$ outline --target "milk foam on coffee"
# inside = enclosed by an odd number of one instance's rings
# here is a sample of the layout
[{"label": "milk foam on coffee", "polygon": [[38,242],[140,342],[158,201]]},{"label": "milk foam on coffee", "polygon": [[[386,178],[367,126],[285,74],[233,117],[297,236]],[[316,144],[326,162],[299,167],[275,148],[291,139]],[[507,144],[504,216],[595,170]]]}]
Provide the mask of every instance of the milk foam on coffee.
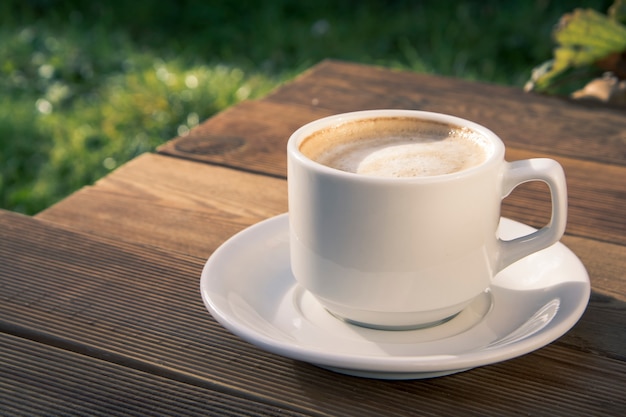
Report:
[{"label": "milk foam on coffee", "polygon": [[301,145],[300,150],[311,159],[330,167],[349,172],[372,176],[400,178],[442,175],[461,171],[480,164],[487,158],[489,148],[484,137],[469,129],[421,119],[403,118],[378,118],[350,122],[317,133],[307,138]]}]

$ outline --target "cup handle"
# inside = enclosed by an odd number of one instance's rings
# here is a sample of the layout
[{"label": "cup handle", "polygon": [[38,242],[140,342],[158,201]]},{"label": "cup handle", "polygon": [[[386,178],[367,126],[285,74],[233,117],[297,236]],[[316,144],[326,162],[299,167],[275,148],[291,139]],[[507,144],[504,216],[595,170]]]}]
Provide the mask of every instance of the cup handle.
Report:
[{"label": "cup handle", "polygon": [[559,163],[551,159],[543,158],[535,158],[507,163],[503,179],[503,199],[510,194],[513,189],[524,182],[535,181],[544,181],[550,189],[552,210],[550,222],[542,228],[530,234],[510,240],[504,240],[498,239],[499,250],[498,255],[498,261],[496,265],[496,272],[500,271],[514,262],[522,258],[556,243],[562,236],[565,230],[567,219],[567,190],[566,181],[563,169]]}]

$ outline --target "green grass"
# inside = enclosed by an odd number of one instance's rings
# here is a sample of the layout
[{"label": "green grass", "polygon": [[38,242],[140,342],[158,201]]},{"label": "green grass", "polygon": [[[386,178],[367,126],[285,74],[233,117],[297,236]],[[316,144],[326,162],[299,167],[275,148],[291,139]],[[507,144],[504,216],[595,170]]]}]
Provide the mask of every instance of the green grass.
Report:
[{"label": "green grass", "polygon": [[287,1],[232,1],[182,0],[152,1],[4,0],[0,5],[0,207],[33,215],[86,184],[90,184],[128,160],[186,131],[215,113],[242,100],[259,97],[326,57],[522,87],[532,68],[551,56],[550,31],[561,15],[578,7],[591,7],[604,13],[611,1],[418,1]]}]

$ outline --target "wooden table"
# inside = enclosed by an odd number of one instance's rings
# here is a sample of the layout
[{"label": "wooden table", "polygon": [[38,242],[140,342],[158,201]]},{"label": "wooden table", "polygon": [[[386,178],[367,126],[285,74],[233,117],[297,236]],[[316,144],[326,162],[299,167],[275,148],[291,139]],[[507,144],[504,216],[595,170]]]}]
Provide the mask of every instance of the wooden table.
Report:
[{"label": "wooden table", "polygon": [[[516,89],[326,60],[261,100],[243,102],[204,122],[187,136],[167,142],[155,153],[145,154],[32,218],[4,211],[0,212],[0,415],[328,415],[567,415],[625,415],[626,403],[626,118],[623,110],[528,94]],[[567,171],[570,204],[568,229],[562,241],[581,258],[591,276],[592,296],[586,311],[577,325],[557,341],[522,357],[441,378],[394,382],[345,376],[266,352],[238,338],[220,326],[204,308],[199,291],[199,277],[204,264],[213,251],[237,231],[287,210],[285,143],[291,132],[306,122],[334,113],[373,108],[407,108],[449,113],[485,124],[505,140],[509,160],[540,156],[556,158]],[[503,215],[537,227],[548,219],[549,198],[541,185],[527,184],[504,201]]]}]

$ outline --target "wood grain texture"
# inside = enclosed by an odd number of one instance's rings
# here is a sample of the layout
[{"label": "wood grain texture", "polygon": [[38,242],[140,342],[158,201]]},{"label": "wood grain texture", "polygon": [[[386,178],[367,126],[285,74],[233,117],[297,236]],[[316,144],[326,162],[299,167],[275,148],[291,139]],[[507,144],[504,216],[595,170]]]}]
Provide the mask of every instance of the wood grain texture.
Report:
[{"label": "wood grain texture", "polygon": [[572,250],[581,260],[590,274],[592,288],[610,296],[626,302],[626,247],[622,245],[612,244],[571,236],[564,236],[562,242]]},{"label": "wood grain texture", "polygon": [[[203,308],[198,291],[198,277],[205,259],[83,234],[20,215],[0,211],[0,226],[4,239],[0,240],[0,277],[2,300],[0,304],[0,330],[129,368],[126,376],[140,371],[260,403],[268,410],[277,409],[312,415],[381,415],[408,415],[419,409],[425,414],[492,415],[517,414],[544,415],[575,415],[616,414],[626,406],[623,391],[626,381],[626,363],[613,357],[624,357],[624,344],[613,346],[614,355],[603,355],[594,338],[587,338],[582,327],[573,328],[571,336],[586,340],[587,353],[571,343],[558,342],[520,358],[443,378],[420,381],[388,382],[344,376],[264,352],[240,340],[217,324]],[[91,365],[83,367],[83,378],[97,378],[101,370]],[[608,316],[606,311],[597,310],[600,318]]]},{"label": "wood grain texture", "polygon": [[334,113],[327,110],[306,106],[258,101],[245,101],[217,115],[191,130],[187,136],[171,140],[157,149],[159,153],[232,167],[247,171],[257,172],[284,178],[286,174],[286,160],[285,156],[287,140],[296,129],[309,122]]},{"label": "wood grain texture", "polygon": [[624,110],[526,93],[520,89],[443,77],[328,60],[321,63],[292,82],[287,84],[270,95],[264,100],[287,104],[308,105],[337,112],[379,108],[403,108],[447,113],[477,122],[491,129],[503,139],[507,145],[535,151],[573,157],[579,157],[583,151],[586,159],[621,165],[626,164],[626,121]]},{"label": "wood grain texture", "polygon": [[298,416],[302,414],[242,397],[183,382],[98,358],[5,333],[0,334],[0,415],[13,417],[28,416],[135,416],[139,417],[164,415],[193,416],[225,415],[232,416],[273,416],[277,415]]},{"label": "wood grain texture", "polygon": [[248,226],[264,219],[287,211],[287,188],[284,180],[152,154],[145,154],[123,166],[91,187],[85,188],[39,214],[38,218],[97,235],[148,245],[206,258],[228,237]]}]

